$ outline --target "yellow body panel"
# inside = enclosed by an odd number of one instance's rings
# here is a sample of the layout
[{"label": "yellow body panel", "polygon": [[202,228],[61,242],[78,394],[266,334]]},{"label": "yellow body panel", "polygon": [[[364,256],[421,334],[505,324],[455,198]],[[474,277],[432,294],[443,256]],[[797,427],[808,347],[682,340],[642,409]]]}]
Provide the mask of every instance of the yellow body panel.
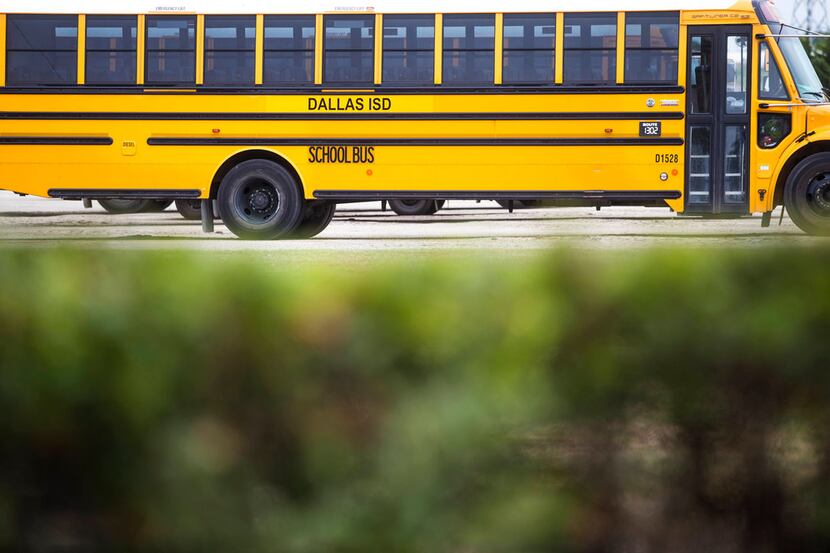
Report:
[{"label": "yellow body panel", "polygon": [[[753,24],[753,34],[764,33],[749,2],[741,1],[732,11],[681,11],[678,90],[661,89],[586,91],[565,92],[569,89],[500,90],[504,15],[496,14],[495,83],[491,89],[468,93],[423,89],[419,93],[385,92],[382,85],[382,33],[375,33],[375,90],[353,91],[322,90],[288,93],[262,89],[263,30],[263,14],[257,14],[255,88],[231,93],[190,89],[146,90],[110,93],[101,90],[34,93],[0,90],[0,112],[33,116],[0,118],[0,138],[37,139],[40,144],[0,144],[0,188],[45,197],[52,189],[198,190],[202,198],[208,198],[220,167],[233,156],[253,150],[267,151],[282,157],[296,170],[308,200],[320,191],[540,192],[565,191],[673,192],[681,197],[665,202],[678,212],[684,211],[686,151],[685,93],[687,65],[686,38],[688,25]],[[830,114],[825,110],[800,107],[770,107],[767,112],[791,112],[794,132],[774,150],[762,150],[757,144],[757,114],[765,110],[754,100],[749,135],[749,210],[762,213],[774,208],[775,187],[787,158],[821,137],[830,140]],[[323,84],[323,15],[316,15],[314,83]],[[557,12],[555,84],[563,83],[564,15]],[[661,121],[664,144],[637,143],[643,121]],[[442,83],[442,15],[435,15],[435,85]],[[624,82],[625,14],[618,14],[617,84]],[[138,15],[137,84],[144,81],[145,17]],[[198,15],[196,82],[204,75],[204,16]],[[83,46],[79,47],[78,84],[83,83]],[[809,140],[797,141],[805,132],[805,122],[818,133]],[[775,41],[770,48],[782,69],[786,67]],[[0,41],[5,42],[5,17],[0,13]],[[77,139],[79,144],[50,144],[50,141]],[[4,78],[4,53],[0,51],[0,79]],[[758,40],[753,41],[753,62],[758,59]],[[757,90],[758,74],[753,70],[752,90]],[[376,14],[377,28],[383,28],[383,14]],[[83,17],[79,18],[79,33],[83,33]],[[795,99],[791,79],[786,79]]]},{"label": "yellow body panel", "polygon": [[[0,150],[0,187],[45,197],[52,188],[198,189],[207,195],[215,172],[228,157],[247,149],[264,149],[283,155],[297,170],[309,199],[318,190],[568,190],[683,190],[683,146],[603,146],[473,146],[372,146],[375,139],[486,138],[528,139],[554,137],[582,139],[638,138],[639,121],[578,120],[574,121],[521,120],[423,120],[337,120],[338,114],[329,112],[332,117],[314,121],[251,121],[87,120],[2,121],[2,135],[21,137],[112,137],[113,146],[3,146]],[[309,107],[371,106],[373,101],[380,102],[376,113],[463,114],[486,118],[486,113],[543,112],[595,112],[598,105],[608,105],[608,95],[373,95],[180,95],[158,94],[130,95],[63,95],[59,106],[45,106],[46,95],[11,95],[4,97],[4,111],[19,112],[36,111],[136,113],[243,113],[316,114],[325,113]],[[373,147],[374,163],[310,163],[308,150],[321,140],[335,141],[339,139],[365,140],[365,147]],[[307,147],[148,146],[149,138],[307,139]],[[614,97],[613,111],[646,112],[648,99],[682,99],[680,95],[627,94]],[[684,138],[684,120],[665,120],[663,138]],[[679,154],[680,164],[665,166],[654,163],[655,153]],[[660,181],[660,173],[677,169],[678,173],[667,182]],[[123,155],[123,143],[135,143],[135,154]],[[672,110],[654,108],[654,115]],[[371,117],[372,111],[357,111]]]}]

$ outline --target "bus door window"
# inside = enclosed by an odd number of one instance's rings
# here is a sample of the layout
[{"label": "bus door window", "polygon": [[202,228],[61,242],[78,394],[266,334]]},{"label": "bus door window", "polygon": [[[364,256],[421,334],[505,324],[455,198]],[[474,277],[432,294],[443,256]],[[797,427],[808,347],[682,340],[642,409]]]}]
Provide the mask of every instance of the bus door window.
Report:
[{"label": "bus door window", "polygon": [[712,68],[713,36],[694,36],[691,41],[692,52],[691,61],[692,68],[691,75],[691,83],[692,113],[711,113],[712,81]]},{"label": "bus door window", "polygon": [[743,114],[747,112],[748,85],[747,72],[747,67],[749,40],[744,36],[728,36],[727,41],[727,67],[726,90],[726,114]]}]

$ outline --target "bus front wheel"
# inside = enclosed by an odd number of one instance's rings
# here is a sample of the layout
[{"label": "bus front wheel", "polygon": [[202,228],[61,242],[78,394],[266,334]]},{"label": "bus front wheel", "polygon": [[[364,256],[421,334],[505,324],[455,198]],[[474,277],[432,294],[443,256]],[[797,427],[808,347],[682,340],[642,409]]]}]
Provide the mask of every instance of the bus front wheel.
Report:
[{"label": "bus front wheel", "polygon": [[823,153],[811,156],[799,163],[788,178],[785,193],[785,204],[788,212],[794,223],[807,234],[814,235],[830,236],[830,153]]},{"label": "bus front wheel", "polygon": [[389,207],[398,215],[405,216],[427,216],[436,214],[444,205],[445,201],[427,200],[389,200]]},{"label": "bus front wheel", "polygon": [[252,240],[269,240],[287,237],[298,227],[302,217],[304,204],[299,184],[290,172],[280,165],[271,161],[256,159],[243,162],[234,167],[222,180],[218,195],[218,205],[221,219],[230,231],[239,237]]}]

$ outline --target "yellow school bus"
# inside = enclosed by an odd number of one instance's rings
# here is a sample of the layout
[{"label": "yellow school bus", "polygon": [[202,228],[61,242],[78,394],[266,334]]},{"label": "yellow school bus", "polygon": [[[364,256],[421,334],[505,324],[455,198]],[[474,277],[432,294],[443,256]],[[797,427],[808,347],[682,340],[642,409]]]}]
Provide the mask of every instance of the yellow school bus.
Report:
[{"label": "yellow school bus", "polygon": [[763,214],[767,226],[775,206],[785,205],[797,225],[810,234],[830,234],[830,106],[795,30],[783,24],[771,2],[742,0],[515,1],[458,2],[379,0],[370,7],[322,1],[268,2],[219,3],[79,2],[74,12],[57,2],[6,0],[0,26],[0,188],[23,194],[69,199],[135,199],[216,201],[223,222],[238,236],[253,239],[314,236],[327,227],[338,203],[372,200],[543,200],[554,204],[668,206],[677,213],[707,215]]}]

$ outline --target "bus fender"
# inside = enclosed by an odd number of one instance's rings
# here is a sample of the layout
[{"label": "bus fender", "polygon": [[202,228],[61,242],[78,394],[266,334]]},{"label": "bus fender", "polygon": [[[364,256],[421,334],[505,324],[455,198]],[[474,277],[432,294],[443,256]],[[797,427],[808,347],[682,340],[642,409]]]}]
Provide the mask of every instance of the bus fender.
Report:
[{"label": "bus fender", "polygon": [[783,193],[790,174],[799,163],[811,155],[824,152],[830,152],[830,128],[810,135],[803,135],[795,139],[783,152],[779,158],[779,162],[770,180],[770,188],[765,199],[766,207],[763,211],[772,211],[776,206],[783,205]]},{"label": "bus fender", "polygon": [[210,198],[214,199],[217,198],[219,186],[227,173],[241,162],[257,159],[263,159],[273,161],[277,163],[293,174],[300,186],[302,195],[307,195],[307,187],[302,175],[296,166],[290,161],[289,157],[278,152],[270,149],[257,148],[240,150],[235,152],[224,160],[215,173],[211,183],[210,194]]}]

